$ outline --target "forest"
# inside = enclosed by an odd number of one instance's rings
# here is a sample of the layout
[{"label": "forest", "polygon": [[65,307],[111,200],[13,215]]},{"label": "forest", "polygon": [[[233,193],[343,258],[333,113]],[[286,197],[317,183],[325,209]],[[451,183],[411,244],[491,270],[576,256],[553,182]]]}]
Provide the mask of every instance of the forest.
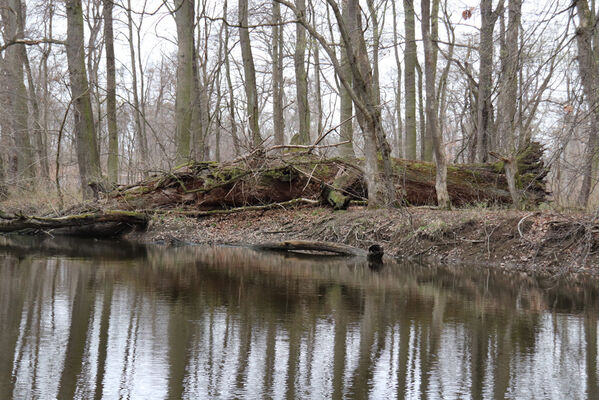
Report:
[{"label": "forest", "polygon": [[268,201],[303,200],[326,186],[330,204],[343,207],[331,193],[337,191],[375,207],[390,207],[406,204],[431,204],[442,208],[479,202],[500,202],[518,208],[549,202],[559,208],[594,209],[599,203],[597,187],[599,116],[599,5],[585,0],[420,0],[135,0],[0,0],[0,181],[4,198],[39,198],[58,205],[96,198],[106,191],[112,199],[127,199],[158,190],[168,197],[173,185],[179,185],[177,204],[190,200],[232,206],[265,204],[265,193],[247,194],[248,176],[280,182],[298,181],[300,191],[277,196],[283,185],[267,187]]}]

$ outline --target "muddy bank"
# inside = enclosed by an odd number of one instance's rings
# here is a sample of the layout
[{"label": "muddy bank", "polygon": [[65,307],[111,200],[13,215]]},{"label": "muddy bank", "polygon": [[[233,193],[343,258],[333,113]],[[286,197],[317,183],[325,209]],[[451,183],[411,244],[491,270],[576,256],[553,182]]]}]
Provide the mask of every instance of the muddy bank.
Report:
[{"label": "muddy bank", "polygon": [[328,208],[301,207],[296,209],[252,211],[227,215],[219,215],[192,218],[168,214],[154,215],[146,232],[132,237],[138,240],[176,245],[182,243],[213,244],[253,244],[294,239],[327,241],[345,244],[365,249],[374,244],[383,245],[387,255],[406,258],[425,258],[450,264],[454,263],[556,275],[577,274],[599,276],[599,223],[587,215],[569,215],[546,212],[525,212],[505,210],[475,209],[448,211],[420,208],[369,210],[363,207],[352,207],[343,211],[333,211]]}]

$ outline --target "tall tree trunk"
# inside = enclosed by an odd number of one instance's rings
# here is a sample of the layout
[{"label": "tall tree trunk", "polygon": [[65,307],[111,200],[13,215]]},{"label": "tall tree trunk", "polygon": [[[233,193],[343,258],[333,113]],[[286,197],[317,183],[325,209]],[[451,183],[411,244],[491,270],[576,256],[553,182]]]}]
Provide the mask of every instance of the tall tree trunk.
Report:
[{"label": "tall tree trunk", "polygon": [[598,136],[599,128],[599,80],[599,54],[598,50],[599,44],[597,35],[599,35],[593,16],[593,12],[589,8],[587,0],[579,0],[575,2],[578,12],[579,24],[576,31],[578,54],[578,62],[584,96],[590,112],[590,125],[588,141],[586,145],[583,172],[583,179],[579,199],[580,206],[587,207],[593,184],[593,178],[596,172],[597,154],[599,147],[599,140]]},{"label": "tall tree trunk", "polygon": [[250,132],[253,146],[258,147],[262,145],[262,140],[259,127],[259,110],[255,69],[248,27],[248,0],[238,0],[239,30],[241,51],[244,70],[247,110]]},{"label": "tall tree trunk", "polygon": [[[39,102],[36,90],[36,86],[33,75],[28,56],[25,46],[19,46],[22,52],[21,57],[25,70],[27,78],[29,97],[29,102],[31,106],[33,129],[31,129],[39,166],[39,176],[43,178],[49,178],[49,168],[47,152],[44,139],[44,130],[41,121]],[[25,20],[25,14],[22,4],[18,10],[17,20],[19,32],[24,32]]]},{"label": "tall tree trunk", "polygon": [[272,9],[273,16],[272,39],[273,46],[272,49],[272,55],[273,65],[272,69],[273,89],[273,115],[274,145],[283,145],[285,134],[283,107],[283,26],[281,23],[280,4],[273,0]]},{"label": "tall tree trunk", "polygon": [[[351,96],[348,90],[341,84],[339,85],[340,99],[340,141],[350,142],[339,147],[340,148],[341,155],[345,157],[354,157],[355,155],[353,145],[353,105]],[[342,41],[341,47],[340,62],[341,68],[340,73],[345,81],[351,84],[352,80],[352,73],[347,54],[347,51]],[[348,13],[347,0],[342,1],[342,12],[344,23],[348,24]]]},{"label": "tall tree trunk", "polygon": [[139,99],[137,73],[137,63],[135,54],[135,50],[133,32],[133,25],[131,0],[128,0],[127,17],[129,35],[128,40],[130,54],[132,81],[132,87],[134,106],[135,135],[141,160],[142,175],[147,176],[148,165],[147,144],[143,133],[141,108]]},{"label": "tall tree trunk", "polygon": [[194,102],[194,75],[193,71],[194,57],[194,0],[175,0],[175,18],[177,33],[177,42],[178,46],[177,57],[178,61],[177,66],[176,98],[175,102],[176,138],[175,142],[176,150],[176,159],[178,163],[187,160],[191,157],[191,142],[192,114]]},{"label": "tall tree trunk", "polygon": [[[237,127],[235,113],[234,91],[232,81],[230,68],[229,49],[229,28],[225,26],[224,36],[225,44],[224,59],[228,92],[228,105],[231,128],[231,137],[232,137],[235,155],[239,156],[241,152],[239,137],[237,133]],[[223,1],[223,15],[225,19],[227,16],[227,0]]]},{"label": "tall tree trunk", "polygon": [[401,90],[402,76],[402,69],[399,54],[400,49],[399,46],[397,13],[395,1],[392,1],[393,23],[393,33],[394,55],[397,72],[397,78],[395,104],[395,112],[397,120],[397,126],[396,139],[397,147],[396,145],[397,156],[401,158],[405,157],[405,142],[402,134],[403,126],[401,107],[401,102],[402,94]]},{"label": "tall tree trunk", "polygon": [[[23,56],[26,52],[24,45],[19,44],[9,47],[6,51],[6,57],[8,77],[7,84],[10,95],[11,129],[16,151],[16,170],[19,179],[23,179],[26,185],[31,184],[31,180],[35,175],[33,150],[31,146],[28,123],[29,114],[28,105],[28,95],[24,80],[24,61]],[[3,10],[5,25],[5,41],[24,38],[23,27],[20,21],[22,4],[20,0],[8,0],[8,10]]]},{"label": "tall tree trunk", "polygon": [[418,111],[419,117],[418,121],[419,123],[420,151],[420,160],[432,161],[432,143],[430,138],[427,133],[426,128],[425,104],[424,95],[423,72],[419,63],[416,64],[416,69],[418,77]]},{"label": "tall tree trunk", "polygon": [[116,105],[116,75],[114,45],[113,22],[112,12],[113,6],[113,0],[103,0],[104,32],[104,36],[106,51],[106,114],[108,134],[108,159],[107,166],[108,178],[111,183],[118,183],[118,160],[119,150],[117,124]]},{"label": "tall tree trunk", "polygon": [[[295,140],[293,140],[294,144],[309,144],[310,140],[310,111],[308,101],[308,77],[305,65],[305,55],[307,43],[305,29],[301,24],[296,24],[296,43],[294,55],[294,62],[296,81],[296,100],[299,123],[299,129]],[[302,17],[306,18],[306,7],[305,0],[296,0],[296,7]]]},{"label": "tall tree trunk", "polygon": [[[42,148],[45,153],[44,156],[47,160],[49,158],[48,151],[48,128],[49,106],[50,99],[49,98],[49,84],[48,59],[51,53],[52,47],[52,43],[47,43],[43,49],[41,61],[42,88],[43,96],[42,100],[43,104],[42,109],[42,118],[41,122],[43,131],[42,132],[42,138],[43,144]],[[47,23],[44,23],[44,36],[52,40],[53,36],[53,27],[54,5],[52,0],[50,0],[47,5],[48,18]]]},{"label": "tall tree trunk", "polygon": [[74,117],[74,129],[81,188],[84,200],[92,198],[93,192],[88,184],[101,180],[101,170],[90,96],[85,64],[83,18],[81,0],[67,0],[66,4],[67,24],[67,42],[66,47],[67,59],[73,103]]},{"label": "tall tree trunk", "polygon": [[[390,158],[391,149],[386,139],[382,124],[381,110],[378,104],[374,104],[372,100],[375,96],[372,68],[370,64],[362,27],[362,17],[358,0],[348,0],[348,9],[349,25],[347,30],[351,33],[345,38],[347,51],[352,70],[353,88],[358,98],[365,107],[356,107],[357,118],[364,134],[365,177],[367,182],[369,207],[390,206],[395,205],[396,195],[392,177],[392,168]],[[382,160],[382,170],[378,165],[379,153]],[[334,0],[328,0],[330,5]]]},{"label": "tall tree trunk", "polygon": [[380,35],[381,35],[378,18],[378,11],[375,6],[374,0],[367,0],[367,5],[372,23],[372,59],[373,81],[373,102],[380,107],[381,100],[380,97],[379,61],[380,41]]},{"label": "tall tree trunk", "polygon": [[417,155],[416,110],[416,75],[417,51],[415,37],[415,26],[414,7],[413,0],[404,0],[404,11],[406,44],[404,56],[405,60],[404,76],[405,94],[405,157],[408,159],[416,159]]},{"label": "tall tree trunk", "polygon": [[499,86],[497,121],[497,138],[499,142],[498,149],[510,160],[505,163],[505,171],[509,189],[515,208],[520,208],[520,197],[516,185],[514,159],[518,151],[519,140],[515,137],[518,124],[516,120],[518,88],[519,48],[519,29],[521,17],[521,8],[522,0],[509,0],[508,10],[509,18],[505,39],[501,45],[502,71]]},{"label": "tall tree trunk", "polygon": [[[492,0],[481,0],[480,7],[482,23],[481,21],[479,52],[479,77],[478,100],[478,105],[477,150],[477,158],[479,162],[486,162],[488,159],[489,146],[493,129],[492,89],[493,89],[492,74],[494,47],[493,38],[494,26],[499,13],[493,11],[492,6]],[[503,0],[499,1],[498,10],[502,8]]]},{"label": "tall tree trunk", "polygon": [[422,10],[422,33],[424,49],[425,61],[426,101],[426,113],[427,125],[426,123],[427,136],[431,138],[435,157],[436,171],[436,182],[435,187],[437,195],[437,201],[440,208],[450,208],[450,201],[447,189],[447,167],[446,158],[442,135],[439,130],[438,115],[438,109],[436,91],[436,48],[433,42],[434,38],[434,30],[431,34],[431,26],[435,25],[437,17],[434,12],[439,9],[439,0],[433,0],[433,13],[431,16],[431,0],[422,0],[421,4]]},{"label": "tall tree trunk", "polygon": [[[312,43],[313,48],[314,66],[314,89],[316,101],[316,119],[317,117],[316,135],[317,139],[323,132],[323,108],[322,104],[321,81],[321,73],[320,52],[319,45],[316,39],[313,38]],[[313,18],[315,18],[315,13],[313,13]]]}]

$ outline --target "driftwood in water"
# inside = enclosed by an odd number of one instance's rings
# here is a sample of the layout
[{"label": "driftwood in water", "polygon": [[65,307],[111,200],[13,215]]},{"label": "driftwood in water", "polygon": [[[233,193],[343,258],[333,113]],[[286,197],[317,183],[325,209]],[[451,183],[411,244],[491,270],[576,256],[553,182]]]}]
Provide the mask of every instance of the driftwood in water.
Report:
[{"label": "driftwood in water", "polygon": [[[282,204],[300,198],[319,201],[338,209],[344,209],[353,200],[363,201],[368,198],[360,159],[326,159],[308,154],[291,153],[274,157],[261,154],[253,157],[244,157],[229,163],[201,162],[188,163],[170,172],[153,176],[134,185],[119,188],[109,194],[107,207],[117,209],[174,209],[201,212],[246,207],[261,207],[277,203]],[[452,204],[458,207],[473,204],[511,204],[512,200],[508,188],[502,161],[496,163],[456,165],[448,166],[447,185]],[[435,180],[435,165],[427,162],[394,159],[395,187],[406,205],[436,205]],[[537,143],[533,143],[515,159],[517,167],[516,182],[523,202],[535,205],[545,201],[547,193],[545,189],[545,177],[547,173],[542,160],[543,148]]]},{"label": "driftwood in water", "polygon": [[112,238],[121,236],[135,229],[143,229],[147,226],[148,218],[145,214],[122,211],[107,211],[109,212],[72,215],[54,218],[21,215],[12,217],[3,215],[0,220],[0,233],[17,233],[30,234],[47,233],[53,235],[59,235],[102,238]]},{"label": "driftwood in water", "polygon": [[291,240],[287,241],[255,245],[252,247],[259,250],[278,251],[290,252],[301,251],[331,253],[335,255],[352,256],[359,256],[366,257],[370,254],[368,251],[358,248],[342,244],[329,242],[300,240]]}]

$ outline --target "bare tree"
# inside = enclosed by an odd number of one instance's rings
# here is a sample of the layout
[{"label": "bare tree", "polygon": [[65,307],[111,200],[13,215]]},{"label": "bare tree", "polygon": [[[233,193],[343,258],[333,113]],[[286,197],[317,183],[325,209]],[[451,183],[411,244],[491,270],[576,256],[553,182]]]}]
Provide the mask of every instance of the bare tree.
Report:
[{"label": "bare tree", "polygon": [[416,127],[416,75],[417,51],[415,37],[415,21],[413,0],[404,0],[404,7],[405,29],[406,41],[404,57],[405,59],[404,77],[405,93],[405,156],[409,159],[416,159],[417,138]]},{"label": "bare tree", "polygon": [[436,49],[433,39],[435,32],[431,32],[431,26],[435,24],[437,16],[434,13],[439,11],[439,0],[433,0],[433,14],[431,14],[431,0],[422,0],[421,4],[422,10],[422,31],[425,60],[426,104],[426,122],[427,136],[431,137],[435,157],[436,171],[436,187],[437,201],[440,208],[450,208],[450,200],[447,188],[447,169],[446,158],[442,135],[439,129],[438,114],[438,102],[436,92],[436,70],[437,64]]},{"label": "bare tree", "polygon": [[599,126],[599,35],[593,11],[589,7],[587,0],[577,0],[575,3],[578,14],[578,26],[576,32],[579,70],[585,99],[589,110],[590,126],[587,144],[586,143],[583,178],[579,199],[579,204],[583,207],[587,207],[592,187],[592,182],[596,167],[596,162],[599,146],[598,136]]},{"label": "bare tree", "polygon": [[106,114],[108,133],[108,156],[107,169],[109,182],[117,183],[119,174],[119,144],[117,128],[116,99],[116,75],[112,10],[113,10],[113,0],[103,0],[104,36],[106,51]]},{"label": "bare tree", "polygon": [[248,27],[248,0],[239,0],[238,5],[240,45],[242,54],[245,82],[244,82],[246,94],[248,120],[253,146],[258,147],[262,145],[262,140],[259,125],[259,110],[255,68],[254,64]]},{"label": "bare tree", "polygon": [[102,179],[95,127],[85,64],[83,18],[81,0],[68,0],[66,4],[67,26],[67,37],[66,48],[72,98],[73,102],[74,127],[81,188],[84,199],[91,199],[93,194],[90,184],[96,183]]},{"label": "bare tree", "polygon": [[[305,55],[307,43],[305,30],[304,26],[300,24],[296,24],[296,43],[294,55],[294,62],[296,81],[296,100],[299,123],[299,129],[297,135],[292,141],[295,144],[309,144],[310,140],[310,111],[308,101],[308,76],[305,64]],[[302,18],[307,19],[305,0],[295,0],[296,7]]]}]

